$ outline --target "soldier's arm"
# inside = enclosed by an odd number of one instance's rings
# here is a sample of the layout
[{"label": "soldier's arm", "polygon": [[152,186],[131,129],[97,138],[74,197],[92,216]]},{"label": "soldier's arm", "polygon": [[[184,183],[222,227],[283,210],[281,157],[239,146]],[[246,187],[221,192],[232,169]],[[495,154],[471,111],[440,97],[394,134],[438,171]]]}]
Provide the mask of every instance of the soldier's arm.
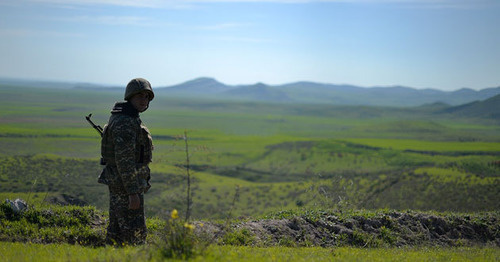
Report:
[{"label": "soldier's arm", "polygon": [[134,123],[125,117],[124,119],[119,119],[113,129],[113,137],[115,148],[115,159],[118,170],[124,185],[125,189],[129,195],[140,193],[138,182],[136,176],[137,175],[136,168],[135,151],[136,133]]}]

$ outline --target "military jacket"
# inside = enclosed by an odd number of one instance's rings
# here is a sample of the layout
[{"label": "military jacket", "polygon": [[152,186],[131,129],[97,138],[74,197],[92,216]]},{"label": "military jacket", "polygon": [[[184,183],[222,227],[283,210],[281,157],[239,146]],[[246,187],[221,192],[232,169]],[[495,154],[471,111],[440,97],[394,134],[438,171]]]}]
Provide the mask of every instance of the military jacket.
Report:
[{"label": "military jacket", "polygon": [[115,104],[111,116],[107,125],[105,125],[101,144],[101,153],[102,157],[106,163],[106,167],[103,173],[104,177],[100,180],[111,187],[118,188],[123,188],[127,194],[134,194],[144,192],[150,188],[149,184],[150,172],[148,165],[152,160],[152,154],[153,148],[152,137],[148,129],[142,122],[137,111],[129,102],[120,102]]}]

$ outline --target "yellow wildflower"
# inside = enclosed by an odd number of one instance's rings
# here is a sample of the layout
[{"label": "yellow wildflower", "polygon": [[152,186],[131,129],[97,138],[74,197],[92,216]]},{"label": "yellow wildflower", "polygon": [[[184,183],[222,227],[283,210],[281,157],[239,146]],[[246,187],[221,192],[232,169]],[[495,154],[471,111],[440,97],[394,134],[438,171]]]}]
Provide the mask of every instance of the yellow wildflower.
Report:
[{"label": "yellow wildflower", "polygon": [[195,228],[195,226],[186,222],[184,225],[184,227],[190,229],[190,230],[194,230]]},{"label": "yellow wildflower", "polygon": [[171,213],[171,217],[172,219],[176,219],[179,218],[178,213],[178,212],[175,208]]}]

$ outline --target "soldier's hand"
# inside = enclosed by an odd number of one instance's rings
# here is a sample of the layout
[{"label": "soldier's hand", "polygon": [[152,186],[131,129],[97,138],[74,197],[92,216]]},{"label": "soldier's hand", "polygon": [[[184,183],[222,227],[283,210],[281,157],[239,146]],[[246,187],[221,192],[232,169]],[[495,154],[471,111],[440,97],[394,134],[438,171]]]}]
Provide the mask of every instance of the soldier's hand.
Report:
[{"label": "soldier's hand", "polygon": [[132,194],[134,195],[129,195],[129,209],[135,210],[140,208],[140,198],[138,194]]}]

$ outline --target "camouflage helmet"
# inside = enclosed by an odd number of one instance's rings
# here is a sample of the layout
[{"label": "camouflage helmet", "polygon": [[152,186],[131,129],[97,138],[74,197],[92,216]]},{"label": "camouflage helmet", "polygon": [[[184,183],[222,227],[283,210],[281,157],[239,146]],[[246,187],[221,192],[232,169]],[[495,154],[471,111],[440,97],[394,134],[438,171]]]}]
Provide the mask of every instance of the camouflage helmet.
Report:
[{"label": "camouflage helmet", "polygon": [[128,101],[131,97],[143,91],[147,91],[149,93],[150,97],[150,102],[154,97],[154,93],[152,89],[151,84],[146,79],[142,78],[135,78],[130,81],[127,85],[124,97],[124,99]]}]

